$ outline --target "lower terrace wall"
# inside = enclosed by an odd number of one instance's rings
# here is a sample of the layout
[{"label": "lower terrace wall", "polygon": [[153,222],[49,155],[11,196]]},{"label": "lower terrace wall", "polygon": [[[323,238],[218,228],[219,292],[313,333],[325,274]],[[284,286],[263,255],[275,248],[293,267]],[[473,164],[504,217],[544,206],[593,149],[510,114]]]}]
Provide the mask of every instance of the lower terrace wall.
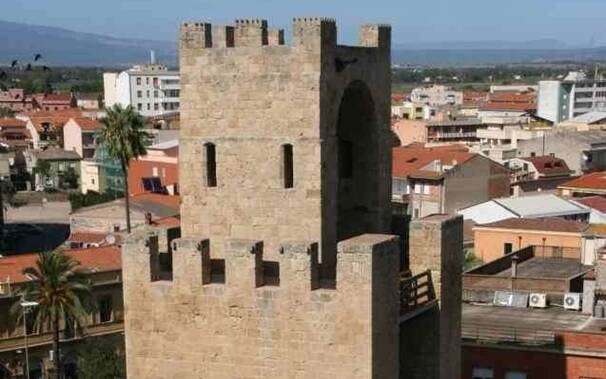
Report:
[{"label": "lower terrace wall", "polygon": [[225,245],[225,283],[212,283],[209,240],[177,239],[172,243],[173,281],[152,281],[154,255],[166,248],[165,233],[147,233],[134,234],[124,245],[123,261],[126,314],[125,322],[128,377],[152,379],[169,378],[329,378],[398,378],[398,317],[399,309],[398,278],[399,258],[397,237],[381,235],[363,235],[341,242],[338,248],[337,278],[334,289],[323,288],[318,277],[317,250],[316,244],[304,242],[283,243],[278,259],[280,275],[279,286],[264,285],[262,241],[230,240]]}]

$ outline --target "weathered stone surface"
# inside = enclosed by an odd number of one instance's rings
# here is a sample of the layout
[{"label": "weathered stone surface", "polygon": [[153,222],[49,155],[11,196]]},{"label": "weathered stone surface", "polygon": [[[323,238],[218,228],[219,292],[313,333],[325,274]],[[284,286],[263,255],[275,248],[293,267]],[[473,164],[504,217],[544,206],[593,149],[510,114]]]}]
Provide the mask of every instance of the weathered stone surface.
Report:
[{"label": "weathered stone surface", "polygon": [[[180,142],[181,238],[168,245],[162,234],[146,245],[144,236],[132,236],[125,246],[123,257],[126,318],[127,371],[130,378],[355,378],[398,378],[398,240],[384,234],[390,229],[391,158],[390,152],[390,29],[386,26],[364,26],[360,32],[361,48],[336,45],[336,24],[332,19],[302,18],[293,20],[293,46],[284,45],[283,32],[268,30],[265,20],[238,20],[235,27],[215,27],[206,23],[188,23],[181,26],[181,128]],[[173,281],[150,280],[156,268],[150,264],[163,247],[172,247]],[[283,144],[293,145],[293,188],[285,188]],[[215,146],[216,186],[212,185],[207,157],[208,143]],[[225,263],[224,283],[214,282],[213,263]],[[279,269],[279,284],[265,272],[268,263]]]}]

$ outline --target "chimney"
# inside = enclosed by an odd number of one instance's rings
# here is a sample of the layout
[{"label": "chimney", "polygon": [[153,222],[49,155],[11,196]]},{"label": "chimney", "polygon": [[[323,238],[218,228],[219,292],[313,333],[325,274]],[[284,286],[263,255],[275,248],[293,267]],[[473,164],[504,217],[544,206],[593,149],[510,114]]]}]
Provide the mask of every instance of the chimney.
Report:
[{"label": "chimney", "polygon": [[517,277],[517,273],[518,267],[519,258],[517,255],[513,255],[511,259],[511,277],[513,278]]},{"label": "chimney", "polygon": [[152,214],[150,212],[146,212],[145,215],[145,224],[147,225],[151,225],[152,223]]}]

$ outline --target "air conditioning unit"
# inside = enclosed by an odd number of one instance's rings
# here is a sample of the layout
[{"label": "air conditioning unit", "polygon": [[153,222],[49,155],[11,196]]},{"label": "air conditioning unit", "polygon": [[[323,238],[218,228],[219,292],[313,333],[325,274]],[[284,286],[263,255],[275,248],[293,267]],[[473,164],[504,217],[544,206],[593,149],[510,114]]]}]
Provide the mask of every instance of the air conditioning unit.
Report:
[{"label": "air conditioning unit", "polygon": [[581,294],[579,293],[566,293],[564,297],[564,308],[570,310],[577,310],[577,311],[581,309]]},{"label": "air conditioning unit", "polygon": [[547,304],[547,298],[545,293],[531,293],[529,297],[529,306],[535,308],[546,308]]},{"label": "air conditioning unit", "polygon": [[493,300],[493,304],[497,306],[505,306],[509,307],[512,306],[513,300],[513,294],[512,292],[502,291],[495,291],[495,292]]}]

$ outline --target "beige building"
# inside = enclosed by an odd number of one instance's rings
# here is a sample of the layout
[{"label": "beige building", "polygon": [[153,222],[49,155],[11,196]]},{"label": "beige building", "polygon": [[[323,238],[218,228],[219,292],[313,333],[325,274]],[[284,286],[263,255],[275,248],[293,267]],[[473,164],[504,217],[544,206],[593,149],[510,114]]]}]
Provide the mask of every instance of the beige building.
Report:
[{"label": "beige building", "polygon": [[[293,21],[293,46],[285,46],[283,31],[269,29],[265,20],[237,20],[235,26],[219,27],[204,23],[185,23],[181,29],[180,48],[182,91],[179,173],[181,200],[181,229],[156,229],[134,234],[125,242],[123,267],[125,278],[127,369],[130,378],[395,378],[400,377],[415,378],[455,378],[460,370],[458,318],[433,320],[436,333],[414,336],[421,328],[406,329],[402,310],[437,310],[432,290],[428,292],[422,308],[421,300],[401,301],[399,243],[391,233],[390,147],[390,27],[382,25],[364,25],[360,30],[360,47],[338,46],[335,20],[319,18],[298,18]],[[460,218],[452,223],[452,245],[442,246],[442,221],[436,223],[435,233],[420,234],[429,250],[438,252],[433,267],[441,268],[441,252],[450,249],[457,275],[439,277],[449,284],[437,288],[458,289],[460,245],[456,239]],[[431,355],[416,351],[425,361],[411,359],[419,341],[431,334]]]}]

